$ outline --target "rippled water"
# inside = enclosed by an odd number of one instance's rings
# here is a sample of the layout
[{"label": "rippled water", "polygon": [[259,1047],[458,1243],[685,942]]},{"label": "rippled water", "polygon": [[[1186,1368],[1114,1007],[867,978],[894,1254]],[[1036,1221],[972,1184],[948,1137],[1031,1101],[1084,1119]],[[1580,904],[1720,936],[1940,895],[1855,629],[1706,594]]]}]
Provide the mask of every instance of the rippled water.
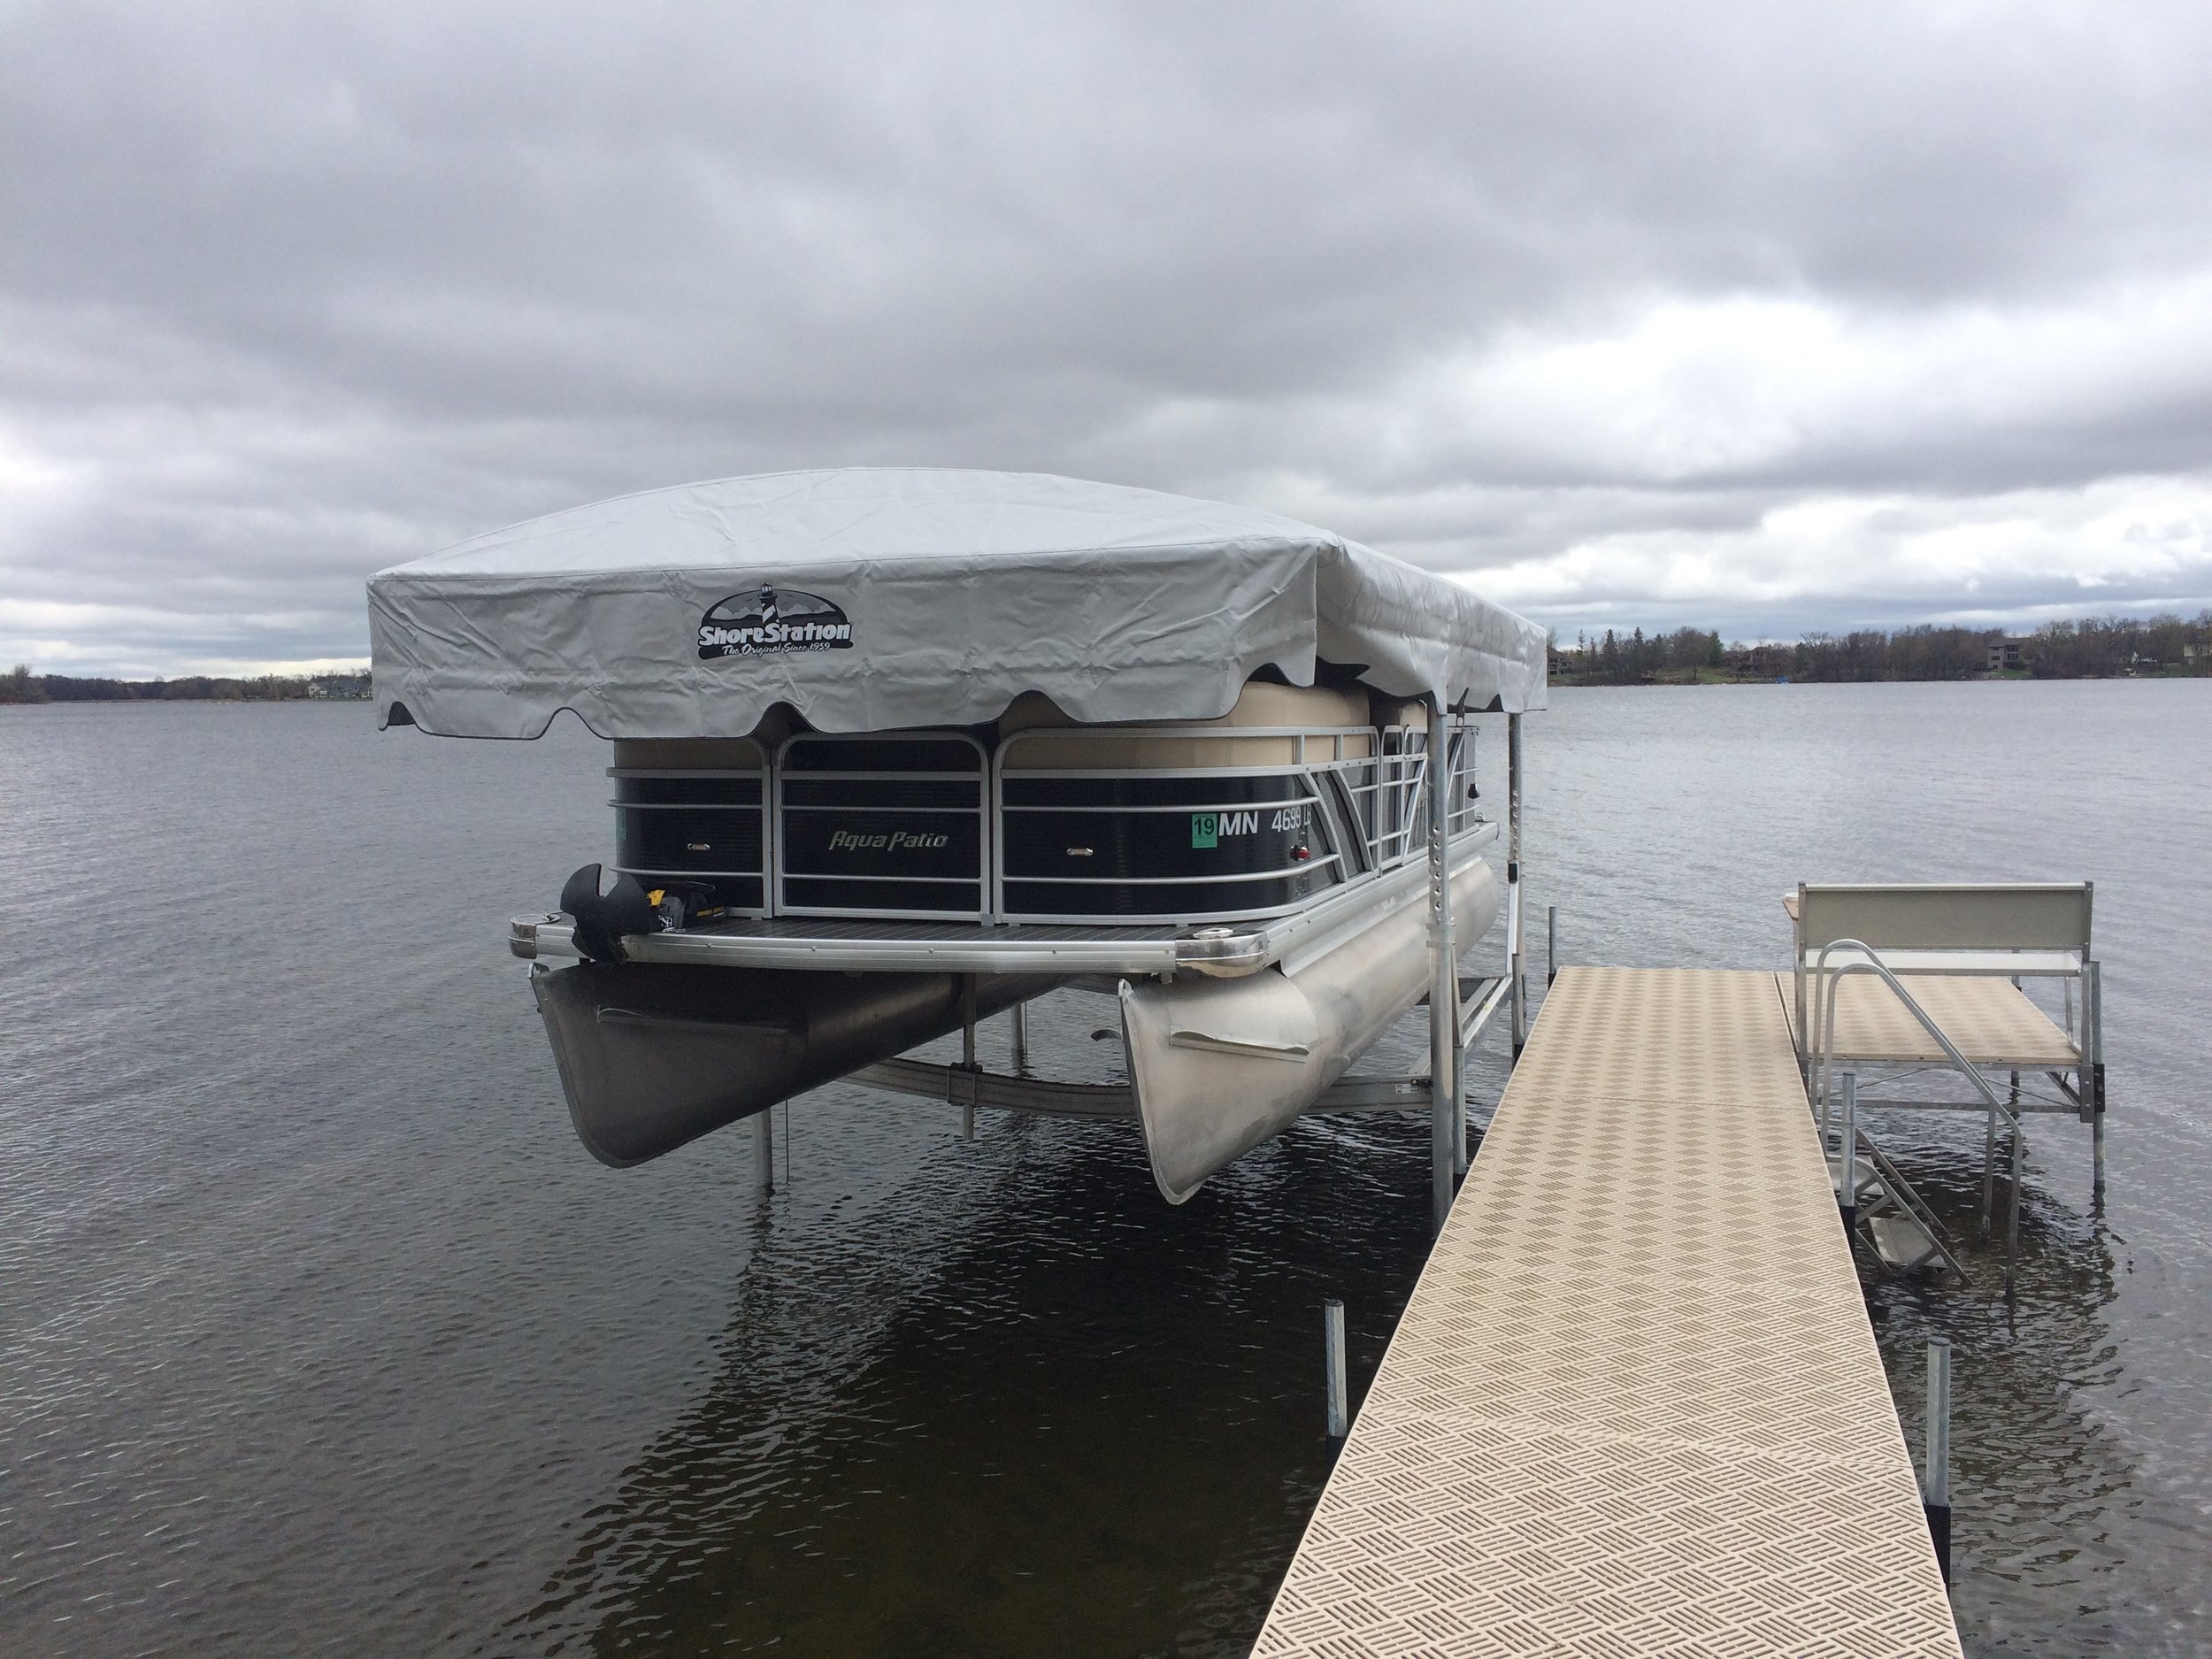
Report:
[{"label": "rippled water", "polygon": [[[572,725],[530,746],[375,734],[361,704],[0,709],[0,1652],[387,1653],[1237,1654],[1250,1640],[1323,1477],[1317,1303],[1346,1298],[1356,1384],[1372,1371],[1425,1246],[1426,1126],[1414,1120],[1310,1122],[1240,1163],[1180,1210],[1158,1201],[1128,1129],[994,1118],[965,1145],[948,1109],[832,1087],[787,1114],[781,1190],[757,1202],[742,1132],[621,1173],[577,1148],[504,923],[607,846],[603,747]],[[2202,1055],[2212,1002],[2193,956],[2212,942],[2212,684],[2154,682],[1565,692],[1532,726],[1531,893],[1561,907],[1563,960],[1757,965],[1786,953],[1777,895],[1796,879],[2095,879],[2114,1110],[2108,1206],[2092,1213],[2085,1129],[2035,1120],[2020,1306],[1867,1279],[1915,1438],[1921,1339],[1939,1328],[1958,1341],[1957,1609],[1973,1653],[2197,1653],[2212,1647],[2212,1333]],[[1978,1203],[1978,1128],[1917,1118],[1891,1133],[1915,1179],[1963,1225]],[[1033,1043],[1065,1076],[1111,1075],[1110,1004],[1066,993],[1041,1006]]]}]

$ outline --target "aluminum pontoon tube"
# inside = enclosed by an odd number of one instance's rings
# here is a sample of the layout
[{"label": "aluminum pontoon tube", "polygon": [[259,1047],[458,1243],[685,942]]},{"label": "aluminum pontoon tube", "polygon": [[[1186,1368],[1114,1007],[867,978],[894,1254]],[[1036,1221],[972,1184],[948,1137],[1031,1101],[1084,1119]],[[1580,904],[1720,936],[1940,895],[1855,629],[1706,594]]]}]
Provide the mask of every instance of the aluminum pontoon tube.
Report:
[{"label": "aluminum pontoon tube", "polygon": [[[593,1156],[613,1167],[633,1167],[798,1094],[962,1027],[962,975],[919,973],[850,974],[631,964],[588,964],[531,976],[576,1131]],[[975,975],[974,1013],[981,1018],[1052,989],[1061,979],[1031,975]]]},{"label": "aluminum pontoon tube", "polygon": [[[1290,976],[1271,969],[1246,978],[1121,983],[1123,1030],[1130,1071],[1156,1183],[1171,1204],[1186,1202],[1212,1172],[1288,1126],[1427,990],[1431,967],[1428,906],[1409,903]],[[1479,856],[1471,855],[1452,878],[1453,938],[1463,951],[1483,937],[1497,919],[1500,900],[1494,873]]]}]

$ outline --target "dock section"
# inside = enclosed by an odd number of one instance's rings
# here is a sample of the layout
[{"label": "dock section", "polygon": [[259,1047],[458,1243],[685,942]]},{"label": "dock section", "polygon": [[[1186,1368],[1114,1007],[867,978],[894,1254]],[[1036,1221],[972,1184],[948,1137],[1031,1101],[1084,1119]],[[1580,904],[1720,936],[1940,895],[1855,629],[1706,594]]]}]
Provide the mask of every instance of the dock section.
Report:
[{"label": "dock section", "polygon": [[1960,1644],[1797,1069],[1784,998],[1769,973],[1581,968],[1560,972],[1253,1650],[1259,1656],[1634,1655],[1957,1656]]}]

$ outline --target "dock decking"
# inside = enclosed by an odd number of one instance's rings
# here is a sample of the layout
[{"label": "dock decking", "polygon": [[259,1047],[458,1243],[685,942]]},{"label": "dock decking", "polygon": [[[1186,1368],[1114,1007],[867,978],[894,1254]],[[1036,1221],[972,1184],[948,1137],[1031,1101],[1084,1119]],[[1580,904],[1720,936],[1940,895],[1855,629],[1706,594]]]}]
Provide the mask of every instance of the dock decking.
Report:
[{"label": "dock decking", "polygon": [[1261,1656],[1711,1655],[1872,1659],[1960,1653],[1916,1487],[1797,1071],[1785,1000],[1771,973],[1581,968],[1560,972],[1253,1650]]},{"label": "dock decking", "polygon": [[[1907,981],[1915,998],[1971,1062],[1993,1067],[2070,1069],[2081,1064],[2082,1055],[2062,1029],[2015,985],[2004,978],[1949,977],[1915,973]],[[1843,979],[1836,986],[1834,1053],[1861,1062],[1943,1064],[1946,1054],[1883,983],[1869,976]],[[1793,1033],[1795,1026],[1793,977],[1786,972],[1776,976]]]}]

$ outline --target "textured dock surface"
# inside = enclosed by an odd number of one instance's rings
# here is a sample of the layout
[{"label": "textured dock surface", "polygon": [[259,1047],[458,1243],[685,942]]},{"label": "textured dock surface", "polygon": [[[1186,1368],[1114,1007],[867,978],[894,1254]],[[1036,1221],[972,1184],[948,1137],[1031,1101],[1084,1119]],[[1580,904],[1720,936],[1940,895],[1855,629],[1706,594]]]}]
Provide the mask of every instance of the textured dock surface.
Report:
[{"label": "textured dock surface", "polygon": [[1783,995],[1768,972],[1569,969],[1560,974],[1272,1607],[1255,1655],[1956,1655],[1960,1648],[1909,1461],[1798,1076]]},{"label": "textured dock surface", "polygon": [[[2009,979],[1993,977],[1970,978],[1913,974],[1904,978],[1910,993],[1971,1062],[1985,1065],[2070,1069],[2081,1064],[2081,1056],[2065,1032]],[[1886,985],[1869,974],[1843,978],[1835,986],[1836,1054],[1858,1061],[1947,1064],[1946,1055]],[[1776,976],[1794,1031],[1793,978],[1786,972]]]}]

